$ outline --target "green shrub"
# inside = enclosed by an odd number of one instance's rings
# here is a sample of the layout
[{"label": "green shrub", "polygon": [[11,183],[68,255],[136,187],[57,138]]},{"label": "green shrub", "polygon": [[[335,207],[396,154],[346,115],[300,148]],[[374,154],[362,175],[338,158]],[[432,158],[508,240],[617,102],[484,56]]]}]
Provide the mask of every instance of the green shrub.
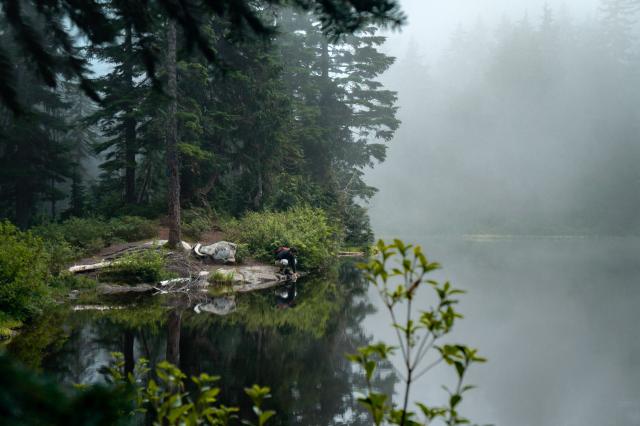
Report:
[{"label": "green shrub", "polygon": [[13,224],[6,222],[0,222],[0,311],[9,317],[22,321],[30,319],[39,313],[44,306],[49,302],[49,293],[46,283],[50,277],[49,270],[49,255],[42,240],[29,232],[21,232]]},{"label": "green shrub", "polygon": [[56,276],[50,281],[50,286],[54,288],[67,290],[78,289],[90,289],[96,287],[97,282],[93,279],[85,276],[75,274],[68,272],[63,272]]},{"label": "green shrub", "polygon": [[157,235],[157,226],[155,222],[151,220],[135,216],[121,216],[123,217],[114,218],[109,221],[110,234],[114,238],[129,242],[142,240],[154,237]]},{"label": "green shrub", "polygon": [[62,273],[71,262],[82,254],[82,252],[72,246],[67,241],[63,240],[50,241],[45,240],[45,246],[49,256],[49,270],[52,275],[57,276]]},{"label": "green shrub", "polygon": [[215,220],[215,215],[212,210],[203,208],[193,208],[182,211],[182,231],[184,235],[195,240],[198,240],[202,234],[213,229]]},{"label": "green shrub", "polygon": [[68,263],[79,256],[92,254],[117,241],[137,241],[142,239],[154,237],[157,232],[156,223],[151,220],[133,216],[123,216],[106,221],[99,218],[72,218],[60,223],[49,223],[35,227],[32,231],[45,240],[54,263],[54,272],[61,269],[61,265]]},{"label": "green shrub", "polygon": [[217,270],[212,274],[209,275],[208,280],[209,283],[218,284],[230,283],[233,282],[235,273],[232,271]]},{"label": "green shrub", "polygon": [[96,218],[75,218],[75,217],[60,223],[51,223],[34,228],[33,232],[40,236],[48,242],[58,242],[65,241],[73,247],[79,250],[80,254],[87,254],[95,252],[101,249],[107,245],[111,239],[111,233],[109,228],[104,221]]},{"label": "green shrub", "polygon": [[235,258],[237,263],[244,263],[251,255],[251,253],[249,249],[248,244],[242,243],[237,244],[237,245]]},{"label": "green shrub", "polygon": [[161,251],[149,250],[146,250],[123,256],[99,274],[99,281],[105,281],[129,284],[146,283],[156,283],[168,277],[168,273],[165,269],[165,259],[164,255]]},{"label": "green shrub", "polygon": [[225,229],[229,240],[247,245],[249,253],[258,259],[269,261],[273,259],[273,250],[280,246],[296,247],[299,252],[298,257],[301,266],[312,269],[318,268],[326,265],[335,255],[341,240],[337,227],[331,224],[323,210],[309,207],[296,207],[284,212],[253,212],[248,214],[240,220],[232,220],[226,224]]},{"label": "green shrub", "polygon": [[18,328],[19,328],[23,325],[21,321],[16,320],[1,312],[0,313],[0,341],[13,337],[13,331]]}]

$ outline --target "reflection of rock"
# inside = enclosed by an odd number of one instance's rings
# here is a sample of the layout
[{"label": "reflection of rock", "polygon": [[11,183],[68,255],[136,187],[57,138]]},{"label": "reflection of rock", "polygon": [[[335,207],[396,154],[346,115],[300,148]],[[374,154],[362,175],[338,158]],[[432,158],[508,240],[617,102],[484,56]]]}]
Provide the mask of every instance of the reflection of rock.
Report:
[{"label": "reflection of rock", "polygon": [[237,248],[236,244],[224,241],[220,241],[210,245],[204,246],[200,244],[196,244],[193,250],[196,255],[200,257],[209,257],[215,260],[226,262],[235,263],[235,256]]},{"label": "reflection of rock", "polygon": [[112,295],[130,293],[142,293],[149,292],[154,290],[153,286],[149,284],[140,284],[133,286],[126,285],[106,284],[102,284],[97,287],[97,293],[103,295]]},{"label": "reflection of rock", "polygon": [[[248,292],[272,287],[282,283],[292,281],[289,277],[281,273],[279,268],[271,265],[254,265],[250,266],[227,267],[218,269],[216,273],[221,274],[225,274],[231,277],[230,283],[232,284],[228,290],[230,292]],[[299,274],[301,277],[303,274]]]},{"label": "reflection of rock", "polygon": [[202,311],[210,313],[217,315],[226,315],[235,311],[236,309],[236,303],[235,296],[231,295],[227,296],[223,296],[214,298],[204,303],[197,304],[194,308],[195,313],[201,313]]}]

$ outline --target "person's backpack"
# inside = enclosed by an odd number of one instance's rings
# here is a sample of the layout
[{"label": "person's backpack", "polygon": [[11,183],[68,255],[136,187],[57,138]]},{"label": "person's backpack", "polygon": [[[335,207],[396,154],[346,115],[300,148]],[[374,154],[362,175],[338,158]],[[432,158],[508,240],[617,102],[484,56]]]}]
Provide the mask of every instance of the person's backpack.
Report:
[{"label": "person's backpack", "polygon": [[285,246],[280,246],[274,250],[274,254],[276,254],[276,255],[283,251],[288,250],[289,250],[289,248]]}]

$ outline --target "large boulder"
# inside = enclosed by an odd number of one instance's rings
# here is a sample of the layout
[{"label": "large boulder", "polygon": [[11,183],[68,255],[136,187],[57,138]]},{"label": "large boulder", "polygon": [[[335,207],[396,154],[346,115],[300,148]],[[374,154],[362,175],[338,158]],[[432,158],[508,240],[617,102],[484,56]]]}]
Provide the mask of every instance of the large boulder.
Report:
[{"label": "large boulder", "polygon": [[196,244],[193,249],[195,254],[200,257],[208,257],[215,260],[227,263],[235,263],[235,257],[237,249],[237,245],[234,243],[224,241],[220,241],[210,245],[206,245]]}]

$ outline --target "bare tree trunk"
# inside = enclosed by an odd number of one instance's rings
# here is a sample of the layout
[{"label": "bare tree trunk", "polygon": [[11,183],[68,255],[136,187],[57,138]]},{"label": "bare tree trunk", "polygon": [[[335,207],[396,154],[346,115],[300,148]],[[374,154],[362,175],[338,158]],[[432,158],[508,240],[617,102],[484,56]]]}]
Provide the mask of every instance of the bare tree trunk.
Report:
[{"label": "bare tree trunk", "polygon": [[167,361],[177,366],[179,365],[180,357],[180,347],[181,325],[181,318],[182,312],[176,309],[169,313],[167,324],[167,335],[166,358]]},{"label": "bare tree trunk", "polygon": [[[136,121],[133,115],[134,106],[129,101],[125,106],[125,117],[124,121],[125,129],[125,202],[133,205],[136,201],[136,154],[137,150],[136,131]],[[127,87],[129,91],[133,90],[134,85],[133,76],[133,53],[132,26],[130,22],[126,24],[124,45],[126,57],[123,66],[123,72]]]},{"label": "bare tree trunk", "polygon": [[133,373],[135,364],[134,355],[134,336],[133,331],[127,329],[124,333],[123,349],[124,359],[125,365],[124,366],[125,374]]},{"label": "bare tree trunk", "polygon": [[170,98],[167,116],[166,147],[166,158],[169,177],[168,193],[169,221],[169,228],[168,245],[171,249],[176,247],[181,243],[180,191],[179,160],[177,146],[177,123],[176,119],[177,105],[176,44],[176,29],[175,22],[169,18],[167,29],[167,93]]},{"label": "bare tree trunk", "polygon": [[51,207],[50,212],[51,216],[51,220],[55,221],[56,217],[56,202],[55,185],[55,181],[52,177],[51,180]]}]

